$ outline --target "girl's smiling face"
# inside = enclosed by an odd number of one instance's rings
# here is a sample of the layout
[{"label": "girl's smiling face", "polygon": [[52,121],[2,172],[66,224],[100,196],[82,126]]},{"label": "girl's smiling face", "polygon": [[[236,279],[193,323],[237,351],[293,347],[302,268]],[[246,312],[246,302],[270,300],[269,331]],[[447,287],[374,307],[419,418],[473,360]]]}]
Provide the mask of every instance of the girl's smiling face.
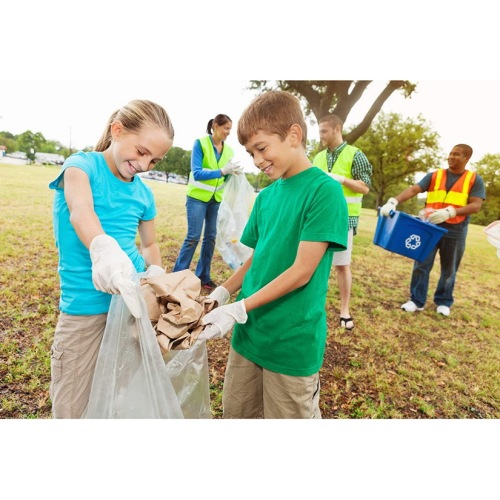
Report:
[{"label": "girl's smiling face", "polygon": [[171,147],[173,141],[163,129],[156,127],[151,127],[145,126],[138,132],[128,132],[118,120],[111,125],[112,143],[111,147],[104,153],[109,166],[116,177],[126,182],[130,182],[135,174],[152,170],[156,164],[162,159]]}]

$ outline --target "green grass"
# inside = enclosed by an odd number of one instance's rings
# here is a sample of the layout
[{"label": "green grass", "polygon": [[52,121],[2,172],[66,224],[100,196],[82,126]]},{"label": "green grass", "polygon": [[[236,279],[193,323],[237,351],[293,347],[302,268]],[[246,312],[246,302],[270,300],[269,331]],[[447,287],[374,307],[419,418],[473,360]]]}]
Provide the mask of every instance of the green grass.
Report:
[{"label": "green grass", "polygon": [[[405,313],[398,307],[408,299],[408,288],[413,261],[380,248],[372,243],[377,217],[373,210],[363,210],[353,252],[353,286],[351,308],[357,326],[350,334],[338,327],[339,299],[335,271],[331,276],[327,304],[329,331],[324,365],[321,371],[321,405],[323,418],[360,418],[369,419],[392,418],[500,418],[500,317],[498,272],[500,263],[495,250],[486,240],[482,227],[472,225],[469,230],[467,248],[457,277],[455,301],[450,318],[437,316],[431,298],[439,275],[438,261],[431,274],[430,295],[425,311],[413,314]],[[0,318],[0,418],[49,418],[50,347],[58,313],[59,286],[57,272],[57,254],[54,244],[51,215],[53,194],[47,184],[57,176],[58,167],[0,165],[2,183],[0,187],[0,279],[2,312]],[[171,271],[186,232],[185,203],[185,185],[148,182],[155,194],[158,210],[157,237],[167,271]],[[229,343],[228,338],[208,343],[213,417],[220,418],[222,381]],[[214,278],[220,282],[230,276],[231,271],[216,252],[212,268]]]}]

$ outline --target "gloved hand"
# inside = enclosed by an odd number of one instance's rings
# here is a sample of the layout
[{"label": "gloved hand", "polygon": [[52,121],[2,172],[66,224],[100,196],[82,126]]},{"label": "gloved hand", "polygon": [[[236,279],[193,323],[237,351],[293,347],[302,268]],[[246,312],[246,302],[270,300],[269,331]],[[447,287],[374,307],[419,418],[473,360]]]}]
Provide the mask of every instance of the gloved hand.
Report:
[{"label": "gloved hand", "polygon": [[225,305],[229,302],[230,298],[230,294],[226,288],[222,286],[218,286],[208,297],[209,298],[217,301],[219,307]]},{"label": "gloved hand", "polygon": [[343,185],[345,181],[345,177],[344,176],[332,173],[329,173],[329,176],[337,181],[342,185]]},{"label": "gloved hand", "polygon": [[239,174],[243,172],[243,167],[238,164],[240,163],[234,163],[230,162],[220,169],[223,175],[234,174]]},{"label": "gloved hand", "polygon": [[199,335],[197,340],[207,340],[213,338],[221,338],[227,334],[233,327],[236,323],[245,324],[248,318],[244,301],[244,299],[236,302],[219,307],[214,309],[202,318],[202,324],[207,325]]},{"label": "gloved hand", "polygon": [[437,210],[431,213],[428,218],[431,223],[435,224],[439,224],[447,220],[456,216],[456,209],[452,206],[445,207],[447,208]]},{"label": "gloved hand", "polygon": [[115,239],[105,234],[102,234],[95,237],[92,241],[89,247],[90,255],[92,263],[92,277],[93,283],[96,289],[105,293],[116,294],[121,294],[130,312],[137,318],[141,318],[141,305],[139,300],[140,288],[133,282],[132,278],[136,271],[130,259],[127,255],[121,248]]},{"label": "gloved hand", "polygon": [[145,274],[145,278],[149,278],[157,276],[162,276],[160,275],[166,274],[164,269],[162,267],[155,265],[151,264],[147,269]]},{"label": "gloved hand", "polygon": [[380,214],[384,216],[389,216],[391,211],[395,211],[399,201],[392,197],[387,201],[387,203],[380,208]]}]

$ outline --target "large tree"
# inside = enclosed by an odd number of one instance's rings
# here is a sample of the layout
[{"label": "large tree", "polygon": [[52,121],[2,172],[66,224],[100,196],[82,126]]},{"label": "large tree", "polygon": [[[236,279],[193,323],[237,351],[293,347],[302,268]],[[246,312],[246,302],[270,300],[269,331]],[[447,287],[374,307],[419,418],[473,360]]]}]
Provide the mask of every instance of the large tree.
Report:
[{"label": "large tree", "polygon": [[439,167],[443,158],[443,154],[439,147],[439,135],[431,129],[429,125],[421,115],[416,118],[404,118],[396,113],[381,113],[373,123],[369,130],[354,144],[366,154],[372,165],[373,169],[371,193],[376,194],[375,207],[383,205],[388,197],[397,195],[402,189],[415,182],[415,174],[420,173],[427,173],[430,169]]},{"label": "large tree", "polygon": [[[351,110],[361,97],[372,81],[308,81],[304,80],[292,81],[251,80],[249,88],[263,92],[272,89],[277,89],[289,91],[301,99],[304,104],[306,116],[314,115],[316,121],[328,114],[333,113],[337,115],[345,122]],[[381,110],[383,105],[392,94],[399,89],[406,97],[410,97],[417,85],[405,80],[399,81],[388,81],[383,89],[375,99],[366,112],[363,119],[344,136],[345,140],[351,145],[367,131],[374,119]]]}]

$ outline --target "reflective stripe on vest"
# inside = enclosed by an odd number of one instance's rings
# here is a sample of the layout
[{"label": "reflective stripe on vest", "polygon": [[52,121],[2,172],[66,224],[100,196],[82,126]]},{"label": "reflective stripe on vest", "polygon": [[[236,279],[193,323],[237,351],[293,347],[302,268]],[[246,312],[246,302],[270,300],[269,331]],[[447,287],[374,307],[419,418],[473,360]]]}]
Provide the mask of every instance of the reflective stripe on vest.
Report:
[{"label": "reflective stripe on vest", "polygon": [[[427,194],[426,207],[436,210],[444,208],[451,205],[456,208],[464,207],[468,204],[469,195],[476,177],[476,173],[469,170],[464,171],[460,177],[451,188],[448,192],[446,191],[447,169],[440,169],[433,173]],[[446,221],[446,223],[455,224],[462,222],[467,217],[464,215],[459,215]]]},{"label": "reflective stripe on vest", "polygon": [[[213,196],[217,202],[222,201],[225,180],[224,176],[218,178],[201,181],[196,181],[193,176],[192,172],[190,172],[187,191],[187,195],[201,201],[208,202]],[[210,136],[207,135],[199,140],[203,153],[202,169],[207,169],[216,170],[226,165],[234,156],[233,150],[229,146],[224,143],[222,153],[218,162],[215,155],[214,147]]]},{"label": "reflective stripe on vest", "polygon": [[[352,164],[355,154],[358,149],[356,147],[346,144],[337,158],[332,168],[332,173],[338,174],[350,179],[352,179]],[[349,216],[360,216],[361,212],[363,194],[351,190],[343,185],[341,186],[347,203]],[[316,155],[314,159],[313,164],[328,173],[327,150],[325,149]]]}]

